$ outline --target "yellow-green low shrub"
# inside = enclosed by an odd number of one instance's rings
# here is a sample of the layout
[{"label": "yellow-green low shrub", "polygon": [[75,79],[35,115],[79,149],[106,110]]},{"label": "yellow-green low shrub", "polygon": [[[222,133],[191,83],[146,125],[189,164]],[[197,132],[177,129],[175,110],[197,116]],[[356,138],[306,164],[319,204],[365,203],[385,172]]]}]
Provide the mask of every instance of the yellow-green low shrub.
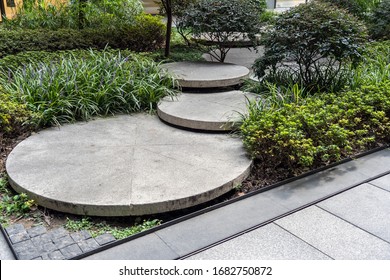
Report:
[{"label": "yellow-green low shrub", "polygon": [[390,81],[385,81],[377,85],[363,86],[358,90],[345,92],[340,95],[332,94],[317,96],[305,99],[300,103],[284,104],[277,110],[267,110],[254,103],[250,104],[250,114],[244,119],[241,129],[244,144],[251,156],[260,160],[270,168],[288,168],[292,171],[304,168],[315,168],[341,159],[362,151],[388,143],[390,139]]}]

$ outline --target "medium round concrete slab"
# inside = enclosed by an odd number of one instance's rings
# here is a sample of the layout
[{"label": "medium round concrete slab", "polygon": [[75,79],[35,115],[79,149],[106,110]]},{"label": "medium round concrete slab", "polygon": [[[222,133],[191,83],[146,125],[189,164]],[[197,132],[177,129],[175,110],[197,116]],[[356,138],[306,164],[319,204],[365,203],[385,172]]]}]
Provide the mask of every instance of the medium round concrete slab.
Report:
[{"label": "medium round concrete slab", "polygon": [[155,116],[138,114],[131,116],[120,116],[43,130],[20,143],[11,153],[7,159],[6,166],[12,187],[19,192],[25,192],[40,205],[63,212],[84,215],[109,216],[143,215],[163,212],[185,208],[211,200],[227,192],[244,179],[249,172],[251,161],[247,158],[240,140],[228,135],[216,135],[184,131],[165,125]]},{"label": "medium round concrete slab", "polygon": [[164,64],[161,66],[178,79],[180,86],[187,88],[206,88],[225,87],[237,85],[249,76],[249,69],[243,66],[226,63],[208,62],[177,62],[173,63]]},{"label": "medium round concrete slab", "polygon": [[158,114],[161,119],[171,124],[186,128],[211,131],[229,131],[233,129],[235,123],[240,120],[241,114],[247,113],[247,104],[248,100],[254,100],[256,96],[250,93],[245,93],[241,91],[227,91],[225,92],[201,93],[184,93],[174,99],[170,98],[163,99],[158,106]]}]

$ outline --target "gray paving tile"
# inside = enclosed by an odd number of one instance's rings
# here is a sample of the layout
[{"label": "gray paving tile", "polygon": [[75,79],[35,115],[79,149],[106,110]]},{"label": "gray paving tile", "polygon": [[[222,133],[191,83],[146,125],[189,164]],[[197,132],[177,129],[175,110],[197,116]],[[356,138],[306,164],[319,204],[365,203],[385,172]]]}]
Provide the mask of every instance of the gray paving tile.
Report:
[{"label": "gray paving tile", "polygon": [[332,168],[282,186],[266,192],[265,195],[288,208],[291,210],[345,189],[349,187],[360,183],[363,181],[387,171],[390,164],[390,151],[386,149],[358,159],[350,161]]},{"label": "gray paving tile", "polygon": [[[47,236],[51,238],[53,240],[59,239],[68,235],[69,235],[69,232],[62,227],[61,227],[54,229],[47,233]],[[44,234],[45,236],[46,238],[46,234]]]},{"label": "gray paving tile", "polygon": [[374,185],[390,192],[390,174],[379,178],[375,180],[370,182],[370,184]]},{"label": "gray paving tile", "polygon": [[14,260],[15,258],[2,232],[0,232],[0,260]]},{"label": "gray paving tile", "polygon": [[334,259],[364,260],[367,259],[390,259],[390,244],[352,225],[315,206],[312,206],[274,222],[277,224]]},{"label": "gray paving tile", "polygon": [[48,258],[52,260],[64,260],[65,258],[63,254],[58,250],[56,251],[55,251],[51,253],[48,254]]},{"label": "gray paving tile", "polygon": [[112,242],[116,240],[112,234],[107,233],[100,235],[95,238],[96,242],[100,245],[104,245]]},{"label": "gray paving tile", "polygon": [[258,195],[234,203],[188,220],[158,231],[155,233],[176,252],[181,256],[185,255],[210,245],[232,235],[243,231],[284,213],[288,210],[262,195]]},{"label": "gray paving tile", "polygon": [[111,248],[87,257],[84,259],[95,260],[164,260],[175,259],[179,257],[176,253],[163,242],[156,234],[150,234],[131,241]]},{"label": "gray paving tile", "polygon": [[20,253],[26,251],[34,250],[36,247],[32,242],[31,240],[26,240],[24,241],[23,241],[13,245],[13,247],[16,253]]},{"label": "gray paving tile", "polygon": [[69,259],[82,254],[82,252],[80,248],[77,244],[74,244],[67,247],[60,249],[60,251],[63,255],[65,258]]},{"label": "gray paving tile", "polygon": [[353,161],[355,165],[356,168],[358,168],[359,172],[371,177],[389,171],[390,161],[390,149],[386,149],[379,151],[363,157]]},{"label": "gray paving tile", "polygon": [[77,232],[70,234],[70,235],[75,242],[79,242],[92,238],[91,234],[87,231],[86,230],[82,230],[82,231]]},{"label": "gray paving tile", "polygon": [[91,238],[90,239],[82,240],[77,243],[80,248],[84,253],[90,251],[91,251],[100,247],[100,245],[94,240],[96,239]]},{"label": "gray paving tile", "polygon": [[41,256],[42,253],[37,249],[34,249],[26,251],[16,254],[18,255],[18,259],[23,260],[31,260]]},{"label": "gray paving tile", "polygon": [[318,206],[347,221],[389,242],[390,244],[390,192],[378,188],[369,184],[364,184],[319,203]]},{"label": "gray paving tile", "polygon": [[295,209],[334,193],[367,179],[366,175],[361,173],[356,170],[354,162],[349,162],[345,164],[295,181],[265,192],[265,195],[271,199],[283,205],[291,210]]},{"label": "gray paving tile", "polygon": [[74,244],[75,242],[69,235],[67,236],[65,236],[58,239],[54,239],[53,242],[57,249],[61,249],[70,245]]},{"label": "gray paving tile", "polygon": [[196,260],[259,260],[263,259],[270,260],[325,260],[330,258],[316,249],[274,224],[269,224],[267,225],[238,237],[202,252],[187,259]]},{"label": "gray paving tile", "polygon": [[31,228],[27,230],[28,233],[30,237],[35,237],[43,234],[47,232],[47,229],[43,226],[38,226]]},{"label": "gray paving tile", "polygon": [[24,226],[21,224],[15,224],[5,228],[6,231],[8,235],[11,235],[16,234],[22,232],[26,231],[25,230]]},{"label": "gray paving tile", "polygon": [[22,232],[16,233],[15,234],[9,235],[10,241],[11,239],[12,244],[16,244],[30,239],[30,237],[26,231]]}]

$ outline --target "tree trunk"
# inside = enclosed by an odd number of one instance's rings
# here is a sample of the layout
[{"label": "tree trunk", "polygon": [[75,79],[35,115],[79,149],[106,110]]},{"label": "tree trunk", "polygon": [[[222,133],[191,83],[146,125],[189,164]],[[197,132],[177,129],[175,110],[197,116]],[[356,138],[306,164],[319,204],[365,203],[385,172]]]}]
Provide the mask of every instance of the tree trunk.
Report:
[{"label": "tree trunk", "polygon": [[167,57],[169,57],[170,53],[171,34],[172,28],[173,17],[172,13],[172,9],[171,0],[162,0],[162,3],[166,13],[167,17],[167,25],[166,36],[165,55]]}]

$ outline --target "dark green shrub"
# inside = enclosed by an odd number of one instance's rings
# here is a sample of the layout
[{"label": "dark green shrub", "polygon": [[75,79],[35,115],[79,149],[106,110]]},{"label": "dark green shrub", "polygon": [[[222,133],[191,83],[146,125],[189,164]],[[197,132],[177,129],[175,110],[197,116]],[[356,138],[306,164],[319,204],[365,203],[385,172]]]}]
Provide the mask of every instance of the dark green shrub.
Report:
[{"label": "dark green shrub", "polygon": [[64,29],[53,31],[39,29],[35,30],[0,30],[0,57],[25,51],[40,50],[61,50],[81,48],[87,48],[93,46],[92,42],[89,38],[85,38],[79,31],[70,29]]},{"label": "dark green shrub", "polygon": [[178,86],[174,79],[169,76],[153,61],[135,54],[124,56],[118,51],[109,51],[105,50],[101,52],[91,50],[88,56],[79,55],[76,51],[74,56],[68,54],[62,59],[48,63],[37,62],[28,64],[9,72],[9,76],[0,76],[0,83],[7,92],[19,103],[27,104],[29,109],[40,114],[39,126],[53,125],[78,120],[88,120],[91,116],[154,110],[157,103],[161,98],[168,95],[172,96],[177,92],[173,89]]},{"label": "dark green shrub", "polygon": [[[200,0],[189,7],[185,12],[178,24],[178,28],[186,29],[190,30],[195,38],[199,38],[198,42],[207,45],[212,45],[209,49],[211,55],[219,61],[223,62],[232,44],[243,40],[251,40],[255,45],[255,36],[258,31],[260,16],[265,9],[263,0],[233,0],[229,1],[221,0]],[[215,46],[218,51],[213,51]]]},{"label": "dark green shrub", "polygon": [[373,39],[380,40],[390,40],[390,0],[382,0],[382,2],[378,4],[378,5],[373,11],[370,20],[370,34]]},{"label": "dark green shrub", "polygon": [[149,15],[143,15],[136,18],[136,24],[131,26],[122,26],[114,30],[109,30],[104,28],[98,29],[92,29],[88,28],[80,30],[69,29],[51,30],[40,29],[32,30],[0,30],[0,57],[25,51],[37,51],[46,50],[50,51],[65,50],[95,48],[104,49],[107,45],[113,48],[128,49],[135,51],[150,51],[161,47],[164,41],[165,28],[160,19]]},{"label": "dark green shrub", "polygon": [[139,52],[152,51],[161,48],[164,42],[165,36],[165,25],[162,23],[161,18],[148,15],[144,15],[137,17],[136,25],[130,26],[121,26],[114,30],[111,30],[103,28],[97,29],[87,28],[80,31],[87,42],[91,42],[91,47],[102,49],[107,46],[120,49],[128,49]]},{"label": "dark green shrub", "polygon": [[364,86],[359,90],[346,92],[341,95],[331,94],[318,97],[309,97],[300,104],[285,104],[278,110],[267,110],[255,103],[251,103],[249,115],[245,119],[241,127],[244,143],[252,157],[258,159],[269,168],[282,168],[289,169],[292,173],[305,168],[313,168],[336,161],[358,152],[390,142],[390,81],[388,80],[380,84],[369,86]]},{"label": "dark green shrub", "polygon": [[258,77],[277,84],[296,83],[300,85],[308,92],[315,92],[325,90],[340,90],[347,81],[345,66],[352,62],[354,65],[361,60],[363,45],[366,40],[366,32],[364,26],[355,18],[327,3],[322,3],[314,1],[304,5],[299,5],[280,15],[277,19],[273,29],[263,37],[262,42],[265,46],[265,54],[255,62],[254,69]]}]

